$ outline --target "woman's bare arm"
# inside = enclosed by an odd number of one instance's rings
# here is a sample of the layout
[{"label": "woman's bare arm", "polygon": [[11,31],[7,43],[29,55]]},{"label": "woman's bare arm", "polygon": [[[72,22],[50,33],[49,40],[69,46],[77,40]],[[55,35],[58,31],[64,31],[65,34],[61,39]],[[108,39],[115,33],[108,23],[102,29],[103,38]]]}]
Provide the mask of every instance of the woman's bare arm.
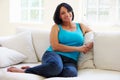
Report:
[{"label": "woman's bare arm", "polygon": [[53,49],[53,50],[58,51],[65,52],[69,52],[76,51],[83,52],[87,51],[87,47],[85,46],[76,47],[74,46],[67,46],[59,43],[58,39],[58,35],[59,29],[57,25],[55,24],[52,28],[50,35],[50,42]]}]

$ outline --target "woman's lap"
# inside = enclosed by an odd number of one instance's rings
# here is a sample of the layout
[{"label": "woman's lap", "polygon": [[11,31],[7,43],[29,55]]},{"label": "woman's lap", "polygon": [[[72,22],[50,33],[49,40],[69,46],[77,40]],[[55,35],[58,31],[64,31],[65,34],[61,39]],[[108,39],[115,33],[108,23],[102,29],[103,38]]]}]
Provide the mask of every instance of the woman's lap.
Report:
[{"label": "woman's lap", "polygon": [[61,56],[57,54],[54,52],[46,51],[42,58],[42,65],[39,65],[32,68],[27,69],[25,72],[27,73],[31,73],[39,75],[46,77],[57,77],[55,76],[64,77],[72,77],[77,76],[77,72],[76,65],[72,63],[66,63],[62,62]]}]

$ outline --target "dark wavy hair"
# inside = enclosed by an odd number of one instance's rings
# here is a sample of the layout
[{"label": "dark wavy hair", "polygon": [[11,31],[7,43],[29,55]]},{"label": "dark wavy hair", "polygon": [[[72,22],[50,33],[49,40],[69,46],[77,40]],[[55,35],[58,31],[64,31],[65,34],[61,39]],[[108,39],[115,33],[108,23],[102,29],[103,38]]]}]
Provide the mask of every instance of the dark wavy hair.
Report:
[{"label": "dark wavy hair", "polygon": [[62,22],[62,20],[60,18],[60,11],[61,7],[65,7],[69,12],[72,12],[72,20],[74,20],[74,13],[72,8],[69,4],[65,3],[62,3],[58,5],[56,9],[54,14],[53,19],[56,24],[61,24]]}]

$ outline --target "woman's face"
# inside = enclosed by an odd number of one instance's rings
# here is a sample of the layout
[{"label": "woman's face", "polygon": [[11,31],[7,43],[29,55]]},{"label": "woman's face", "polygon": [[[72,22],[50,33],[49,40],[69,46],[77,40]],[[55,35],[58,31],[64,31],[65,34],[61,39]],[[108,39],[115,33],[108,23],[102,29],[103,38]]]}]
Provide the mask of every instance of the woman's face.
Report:
[{"label": "woman's face", "polygon": [[71,22],[72,20],[72,12],[68,11],[65,7],[61,7],[60,10],[60,19],[64,22]]}]

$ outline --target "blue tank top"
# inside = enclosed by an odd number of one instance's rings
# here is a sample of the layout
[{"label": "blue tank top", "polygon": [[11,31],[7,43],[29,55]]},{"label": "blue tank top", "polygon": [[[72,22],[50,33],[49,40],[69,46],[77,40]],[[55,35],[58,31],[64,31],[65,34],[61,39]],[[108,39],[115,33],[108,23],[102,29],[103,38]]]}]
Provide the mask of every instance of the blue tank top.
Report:
[{"label": "blue tank top", "polygon": [[[58,36],[59,43],[62,44],[69,46],[82,46],[84,42],[84,37],[81,29],[79,23],[76,23],[76,30],[74,31],[70,31],[63,29],[61,25],[58,25],[59,29]],[[59,52],[56,51],[56,53],[61,55],[67,57],[74,59],[74,60],[78,61],[79,55],[80,57],[80,52],[75,51],[71,52],[61,52],[57,51]],[[49,51],[54,51],[52,48],[52,46],[48,46],[50,47],[46,50]]]}]

